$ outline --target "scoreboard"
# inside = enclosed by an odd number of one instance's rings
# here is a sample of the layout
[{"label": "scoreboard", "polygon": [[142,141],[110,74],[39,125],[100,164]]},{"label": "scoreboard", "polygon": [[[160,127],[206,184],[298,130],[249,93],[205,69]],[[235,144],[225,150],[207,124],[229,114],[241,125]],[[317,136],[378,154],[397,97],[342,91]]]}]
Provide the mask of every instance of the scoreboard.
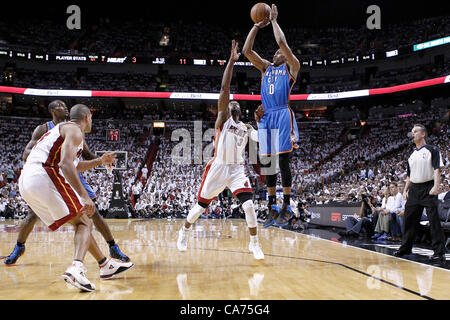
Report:
[{"label": "scoreboard", "polygon": [[120,130],[118,129],[106,129],[106,142],[120,142]]}]

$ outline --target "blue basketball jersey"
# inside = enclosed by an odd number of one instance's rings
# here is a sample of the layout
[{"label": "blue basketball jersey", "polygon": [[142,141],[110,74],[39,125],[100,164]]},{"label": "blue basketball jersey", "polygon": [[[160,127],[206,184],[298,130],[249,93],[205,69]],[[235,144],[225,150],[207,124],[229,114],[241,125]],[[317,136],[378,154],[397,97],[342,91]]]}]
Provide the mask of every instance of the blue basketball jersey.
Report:
[{"label": "blue basketball jersey", "polygon": [[55,123],[54,125],[53,121],[49,121],[45,124],[47,125],[47,129],[48,131],[54,128],[55,127]]},{"label": "blue basketball jersey", "polygon": [[295,80],[289,72],[287,64],[284,64],[277,67],[273,65],[269,66],[264,75],[261,86],[261,97],[263,106],[266,112],[268,112],[282,108],[286,108],[289,102],[289,98],[292,88],[295,83]]}]

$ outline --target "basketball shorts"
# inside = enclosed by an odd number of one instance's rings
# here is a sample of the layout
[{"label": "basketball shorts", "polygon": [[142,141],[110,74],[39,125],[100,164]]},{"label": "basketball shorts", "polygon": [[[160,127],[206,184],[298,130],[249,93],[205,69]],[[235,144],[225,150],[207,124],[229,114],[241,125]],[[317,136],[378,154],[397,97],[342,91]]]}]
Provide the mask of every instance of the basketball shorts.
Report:
[{"label": "basketball shorts", "polygon": [[81,181],[87,192],[90,198],[93,200],[96,198],[96,194],[95,193],[85,180],[81,172],[79,172],[79,176]]},{"label": "basketball shorts", "polygon": [[22,197],[38,217],[53,231],[57,230],[61,226],[76,216],[82,208],[81,198],[73,188],[69,184],[60,171],[50,167],[44,167],[40,164],[26,164],[21,173],[19,180],[19,190]]},{"label": "basketball shorts", "polygon": [[229,165],[219,164],[211,160],[207,165],[204,170],[201,185],[197,197],[198,201],[208,205],[213,200],[217,199],[218,195],[227,187],[230,189],[234,196],[244,192],[253,192],[249,179],[245,172],[245,167],[239,164]]},{"label": "basketball shorts", "polygon": [[294,148],[298,148],[298,142],[299,136],[297,123],[293,111],[288,107],[284,107],[273,110],[266,111],[263,116],[258,125],[259,155],[276,155],[282,153],[291,152]]}]

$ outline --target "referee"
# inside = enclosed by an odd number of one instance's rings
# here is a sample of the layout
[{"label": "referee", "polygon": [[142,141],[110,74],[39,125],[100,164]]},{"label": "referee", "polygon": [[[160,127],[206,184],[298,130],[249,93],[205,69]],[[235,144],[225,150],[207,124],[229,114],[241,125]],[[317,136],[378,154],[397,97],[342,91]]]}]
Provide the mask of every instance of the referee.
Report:
[{"label": "referee", "polygon": [[395,256],[400,257],[412,253],[412,249],[419,225],[423,210],[425,207],[429,221],[432,243],[434,254],[429,258],[433,262],[437,262],[441,264],[445,264],[445,238],[438,213],[438,191],[440,184],[440,168],[444,166],[440,152],[438,148],[427,144],[425,140],[427,136],[426,128],[420,124],[415,124],[411,132],[408,136],[412,139],[416,147],[408,160],[407,175],[407,181],[404,189],[403,196],[407,200],[405,207],[402,244],[398,251],[393,252]]}]

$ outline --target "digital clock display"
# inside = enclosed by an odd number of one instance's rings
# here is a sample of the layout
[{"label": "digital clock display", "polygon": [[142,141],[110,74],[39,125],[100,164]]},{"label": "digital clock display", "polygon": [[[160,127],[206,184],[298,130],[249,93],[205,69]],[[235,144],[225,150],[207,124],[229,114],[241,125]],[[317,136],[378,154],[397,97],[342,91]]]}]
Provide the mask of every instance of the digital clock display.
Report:
[{"label": "digital clock display", "polygon": [[107,129],[106,140],[108,142],[119,142],[120,140],[120,130],[116,129]]}]

